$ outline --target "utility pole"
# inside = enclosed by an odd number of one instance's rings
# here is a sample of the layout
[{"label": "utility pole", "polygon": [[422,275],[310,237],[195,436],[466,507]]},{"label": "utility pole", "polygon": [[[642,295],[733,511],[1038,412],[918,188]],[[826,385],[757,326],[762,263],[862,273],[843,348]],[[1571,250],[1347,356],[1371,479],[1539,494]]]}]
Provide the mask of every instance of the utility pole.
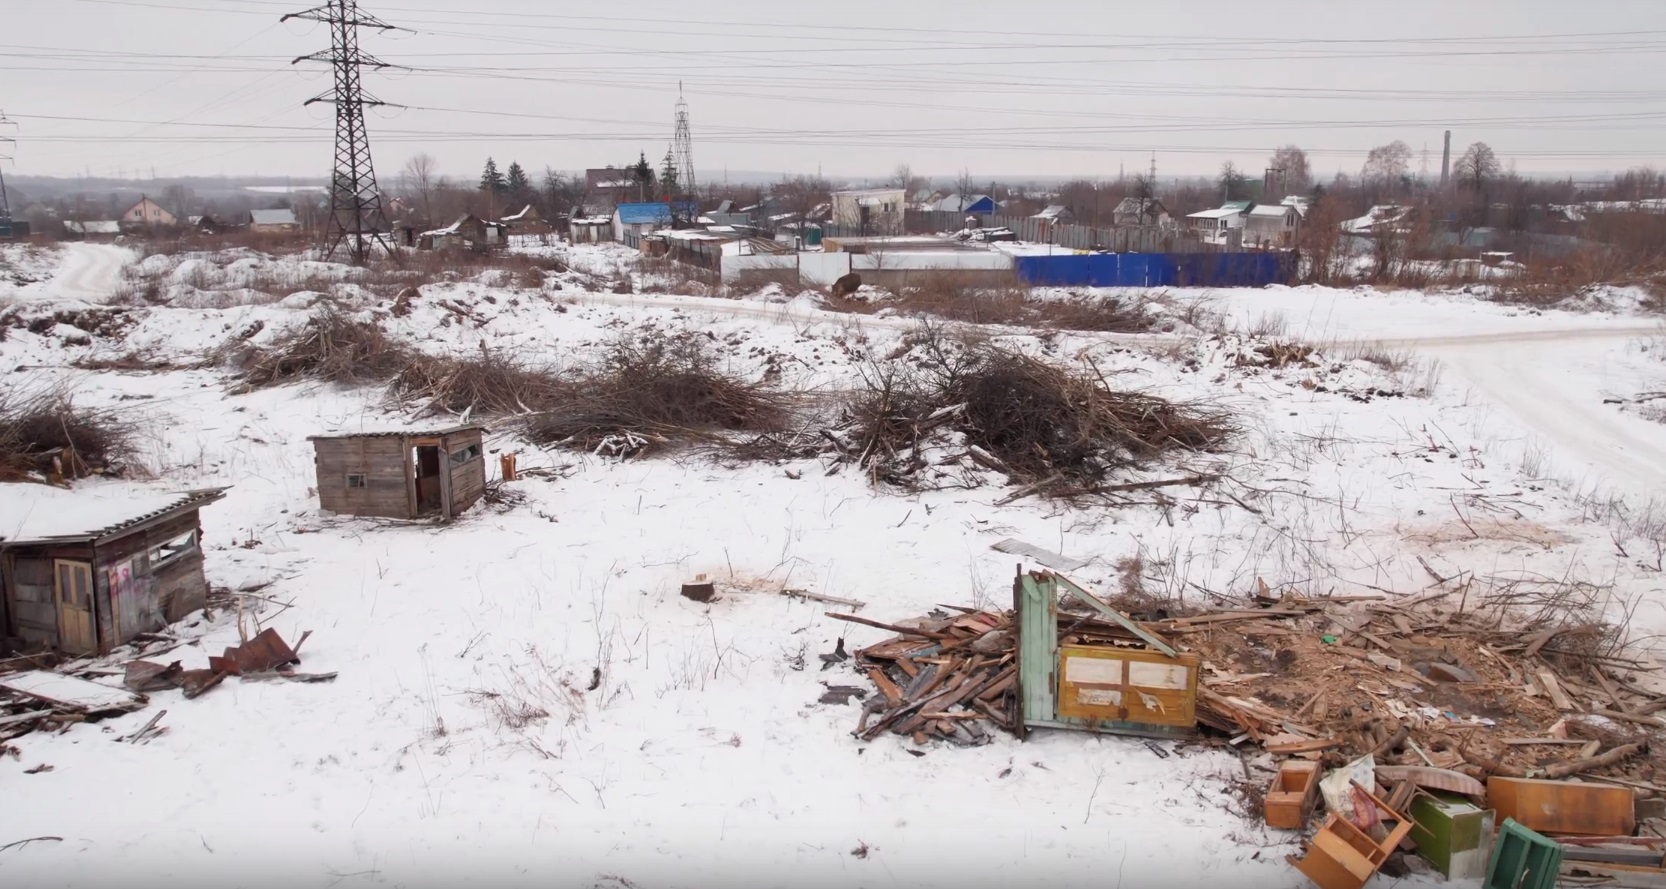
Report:
[{"label": "utility pole", "polygon": [[364,107],[387,105],[363,92],[360,72],[362,67],[383,68],[392,66],[360,51],[358,44],[358,28],[365,27],[388,31],[396,28],[357,9],[357,0],[328,0],[323,5],[307,11],[285,15],[279,22],[302,18],[327,24],[331,31],[331,49],[293,60],[329,62],[335,71],[332,90],[307,101],[307,105],[323,102],[336,105],[335,150],[323,255],[328,260],[345,241],[353,263],[364,264],[374,244],[379,245],[391,256],[394,251],[374,172],[364,117]]}]

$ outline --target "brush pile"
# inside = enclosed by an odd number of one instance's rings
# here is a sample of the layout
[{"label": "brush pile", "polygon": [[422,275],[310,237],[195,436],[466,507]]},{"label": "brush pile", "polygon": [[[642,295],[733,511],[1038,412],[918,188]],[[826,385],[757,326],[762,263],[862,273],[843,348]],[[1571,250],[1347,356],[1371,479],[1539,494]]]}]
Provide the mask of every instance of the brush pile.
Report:
[{"label": "brush pile", "polygon": [[521,428],[528,439],[538,444],[592,450],[608,456],[627,457],[669,445],[698,443],[723,448],[747,434],[771,434],[787,429],[794,404],[786,394],[761,384],[744,381],[718,368],[702,333],[648,334],[612,343],[599,365],[574,375],[567,398],[523,418]]},{"label": "brush pile", "polygon": [[977,472],[992,469],[1031,491],[1057,497],[1083,496],[1106,490],[1111,476],[1172,455],[1214,451],[1236,431],[1229,414],[1208,404],[1176,402],[1149,394],[1113,389],[1092,362],[1066,368],[989,345],[958,346],[940,341],[929,346],[927,359],[913,365],[877,364],[865,371],[862,387],[846,408],[843,427],[826,433],[838,459],[861,466],[872,480],[914,490],[977,485]]},{"label": "brush pile", "polygon": [[133,464],[135,456],[133,422],[110,410],[97,410],[76,405],[70,393],[62,389],[22,390],[0,390],[0,480],[17,480],[36,474],[59,479],[71,479],[97,475],[120,475]]},{"label": "brush pile", "polygon": [[351,385],[387,381],[405,370],[413,361],[413,350],[393,339],[374,321],[358,319],[334,309],[326,309],[311,316],[306,324],[283,335],[270,345],[262,348],[246,347],[233,357],[243,381],[249,388],[263,388],[308,379]]}]

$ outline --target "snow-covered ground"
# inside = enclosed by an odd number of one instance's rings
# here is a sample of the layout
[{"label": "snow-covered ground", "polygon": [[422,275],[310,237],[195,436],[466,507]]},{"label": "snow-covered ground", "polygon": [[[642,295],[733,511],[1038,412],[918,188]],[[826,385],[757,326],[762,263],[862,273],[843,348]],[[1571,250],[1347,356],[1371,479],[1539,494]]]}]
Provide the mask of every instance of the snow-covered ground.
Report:
[{"label": "snow-covered ground", "polygon": [[[1149,587],[1185,597],[1243,597],[1257,577],[1311,592],[1420,591],[1430,583],[1419,556],[1441,573],[1577,575],[1612,584],[1638,635],[1666,631],[1661,572],[1617,551],[1666,479],[1666,428],[1604,398],[1662,389],[1651,318],[1509,309],[1464,296],[1311,289],[1166,293],[1167,305],[1205,300],[1238,332],[1124,335],[992,330],[1004,344],[1065,362],[1088,357],[1121,386],[1220,401],[1239,412],[1246,431],[1231,452],[1181,462],[1227,474],[1219,489],[1176,489],[1169,504],[1086,510],[1027,500],[999,507],[1000,487],[915,494],[875,489],[850,472],[828,475],[817,462],[723,468],[689,457],[623,462],[529,448],[498,432],[489,449],[521,449],[520,468],[562,468],[554,478],[513,482],[526,504],[474,510],[446,529],[337,519],[317,512],[309,434],[422,425],[373,392],[303,384],[233,395],[222,370],[92,374],[68,367],[74,359],[136,352],[184,363],[259,325],[256,343],[301,320],[318,295],[205,299],[283,277],[235,271],[248,257],[149,258],[165,304],[125,311],[118,335],[12,327],[0,344],[0,377],[15,385],[73,382],[81,399],[129,413],[158,479],[86,485],[105,494],[233,485],[203,516],[210,581],[293,604],[270,621],[289,640],[310,629],[303,670],[340,672],[333,684],[227,683],[194,701],[159,693],[146,712],[17,741],[19,761],[1,761],[0,843],[45,834],[64,839],[0,852],[5,885],[99,885],[141,874],[177,885],[908,886],[1011,884],[1293,886],[1302,881],[1282,860],[1291,839],[1245,816],[1226,783],[1242,769],[1235,756],[1186,745],[1162,759],[1142,740],[1047,732],[969,750],[852,738],[856,708],[815,703],[825,683],[860,683],[846,666],[818,670],[840,635],[858,647],[886,634],[825,618],[825,606],[776,596],[783,585],[863,601],[879,621],[916,616],[936,604],[997,605],[1008,600],[1014,560],[989,546],[1011,536],[1091,562],[1075,578],[1100,589],[1117,583],[1117,561],[1140,557]],[[483,344],[551,365],[580,360],[625,330],[700,330],[736,374],[821,390],[848,385],[862,362],[895,354],[917,321],[832,313],[805,295],[782,302],[592,292],[572,282],[517,290],[495,274],[427,286],[401,316],[335,271],[278,263],[429,351],[477,352]],[[117,279],[77,245],[36,290],[36,312],[95,300]],[[1317,366],[1241,367],[1261,336],[1334,344]],[[238,637],[225,619],[176,655],[191,669]],[[573,267],[613,275],[626,261],[616,250],[561,249]],[[169,733],[145,746],[111,743],[165,707]],[[704,606],[678,596],[679,584],[702,572],[720,582],[721,598]],[[1625,497],[1630,512],[1592,506],[1593,490]]]}]

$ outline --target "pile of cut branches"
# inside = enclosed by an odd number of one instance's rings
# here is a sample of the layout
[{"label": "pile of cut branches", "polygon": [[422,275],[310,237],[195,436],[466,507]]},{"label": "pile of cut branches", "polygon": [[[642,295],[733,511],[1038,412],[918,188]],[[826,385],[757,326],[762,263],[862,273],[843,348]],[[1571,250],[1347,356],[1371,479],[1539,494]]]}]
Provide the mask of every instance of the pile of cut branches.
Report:
[{"label": "pile of cut branches", "polygon": [[331,307],[316,313],[303,325],[286,333],[266,347],[246,347],[234,359],[243,380],[251,388],[262,388],[308,379],[352,385],[391,379],[412,364],[414,357],[411,349],[393,339],[374,321],[356,319]]},{"label": "pile of cut branches", "polygon": [[20,479],[36,473],[49,477],[79,478],[97,474],[121,474],[133,464],[135,454],[133,424],[112,410],[99,410],[76,405],[70,393],[62,388],[0,391],[0,480]]},{"label": "pile of cut branches", "polygon": [[786,393],[733,376],[717,366],[702,333],[654,333],[619,339],[606,350],[602,363],[575,375],[567,399],[523,418],[522,430],[528,439],[539,444],[594,450],[609,456],[627,457],[664,445],[698,443],[725,446],[748,434],[776,433],[789,428],[793,402]]},{"label": "pile of cut branches", "polygon": [[1094,365],[1060,366],[990,345],[970,345],[959,348],[933,350],[933,359],[912,365],[875,363],[863,373],[863,386],[845,408],[843,428],[827,434],[840,458],[861,466],[874,480],[913,489],[946,486],[943,473],[926,473],[928,467],[959,466],[966,487],[973,484],[967,463],[1006,474],[1015,483],[1054,496],[1095,493],[1115,473],[1135,469],[1174,453],[1214,451],[1236,431],[1226,411],[1203,402],[1176,402],[1149,394],[1113,389]]}]

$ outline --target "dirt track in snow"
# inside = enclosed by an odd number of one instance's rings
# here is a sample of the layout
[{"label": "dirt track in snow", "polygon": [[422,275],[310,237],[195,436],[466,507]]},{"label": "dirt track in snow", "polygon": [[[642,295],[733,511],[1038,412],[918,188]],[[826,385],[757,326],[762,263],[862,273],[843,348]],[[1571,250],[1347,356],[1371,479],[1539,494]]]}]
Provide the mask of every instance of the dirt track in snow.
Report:
[{"label": "dirt track in snow", "polygon": [[127,251],[115,246],[97,244],[75,243],[64,247],[64,259],[46,291],[52,296],[82,299],[91,302],[103,301],[112,295],[119,281],[121,269],[132,258]]}]

